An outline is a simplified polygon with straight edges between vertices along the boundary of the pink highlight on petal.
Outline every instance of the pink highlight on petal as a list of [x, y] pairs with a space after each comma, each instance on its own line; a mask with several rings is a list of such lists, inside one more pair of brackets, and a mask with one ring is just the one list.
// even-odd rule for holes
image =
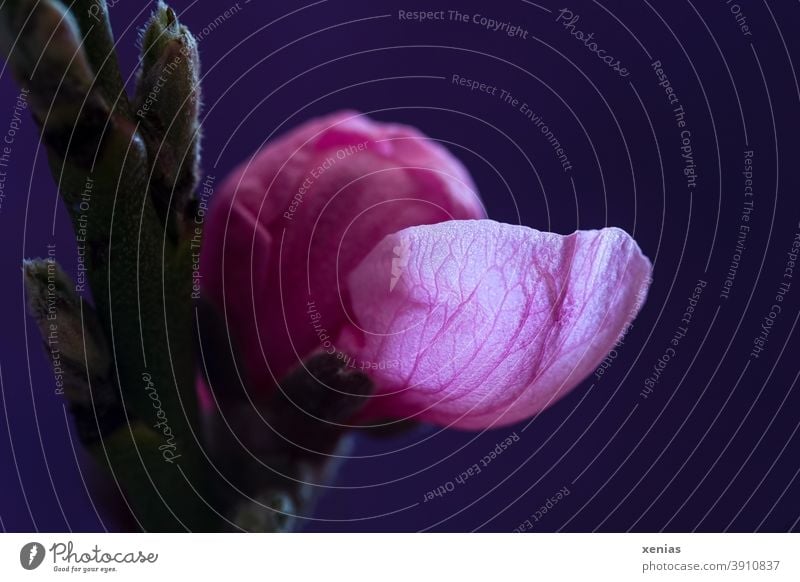
[[[380, 391], [369, 411], [371, 417], [410, 417], [447, 426], [472, 429], [500, 426], [523, 420], [552, 404], [581, 382], [602, 360], [640, 308], [650, 281], [651, 265], [630, 236], [616, 228], [578, 232], [565, 236], [484, 220], [466, 220], [408, 228], [384, 238], [349, 276], [348, 285], [352, 301], [351, 323], [336, 342], [357, 359], [372, 363], [371, 374]], [[399, 278], [397, 248], [408, 249]], [[391, 289], [384, 282], [396, 276], [397, 280]]]

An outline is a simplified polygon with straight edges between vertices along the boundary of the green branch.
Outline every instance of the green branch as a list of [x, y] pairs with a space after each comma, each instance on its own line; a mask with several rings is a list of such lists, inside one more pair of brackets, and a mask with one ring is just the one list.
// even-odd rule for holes
[[[295, 516], [309, 512], [320, 485], [329, 478], [335, 451], [347, 443], [346, 424], [374, 389], [365, 375], [346, 369], [339, 358], [315, 355], [256, 402], [241, 383], [243, 367], [235, 360], [217, 310], [201, 300], [197, 305], [200, 320], [195, 338], [192, 281], [193, 206], [199, 171], [199, 59], [195, 40], [169, 7], [160, 2], [143, 33], [142, 63], [134, 99], [128, 100], [117, 61], [105, 3], [100, 0], [75, 0], [70, 11], [59, 0], [6, 0], [0, 9], [0, 46], [20, 84], [29, 89], [32, 114], [40, 127], [53, 175], [72, 222], [80, 257], [85, 262], [94, 308], [78, 295], [74, 284], [53, 259], [26, 261], [24, 271], [30, 313], [38, 325], [83, 445], [112, 473], [142, 527], [148, 531], [291, 530]], [[200, 431], [195, 388], [195, 339], [204, 353], [204, 375], [217, 396], [219, 409], [206, 420], [211, 432]]]
[[[103, 346], [110, 356], [101, 381], [95, 381], [90, 389], [73, 373], [74, 388], [65, 392], [85, 445], [106, 461], [126, 492], [143, 527], [150, 530], [216, 529], [217, 518], [206, 507], [207, 492], [198, 440], [191, 316], [191, 266], [185, 246], [169, 236], [152, 197], [150, 179], [153, 164], [135, 119], [131, 117], [118, 68], [104, 3], [76, 1], [72, 13], [56, 0], [7, 0], [0, 12], [0, 43], [19, 82], [31, 91], [31, 110], [40, 127], [52, 170], [72, 220], [79, 248], [84, 255], [96, 313], [89, 345]], [[61, 274], [63, 302], [58, 318], [76, 318], [76, 297], [69, 295]], [[35, 297], [42, 263], [29, 263], [26, 268], [29, 295]], [[99, 371], [88, 356], [83, 376], [91, 379]], [[182, 87], [171, 84], [169, 91], [182, 91]], [[74, 357], [73, 367], [81, 364], [81, 358]], [[77, 334], [79, 327], [63, 324]]]

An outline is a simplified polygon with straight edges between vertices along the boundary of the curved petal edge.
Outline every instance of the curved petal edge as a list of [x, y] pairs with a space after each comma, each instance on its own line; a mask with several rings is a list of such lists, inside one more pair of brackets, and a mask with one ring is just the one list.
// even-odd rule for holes
[[485, 220], [464, 220], [407, 228], [384, 238], [352, 272], [347, 282], [352, 304], [349, 322], [336, 344], [368, 369], [379, 391], [370, 407], [371, 417], [412, 417], [445, 426], [473, 429], [502, 426], [528, 418], [569, 392], [596, 368], [640, 309], [650, 283], [651, 265], [629, 234], [617, 228], [576, 232], [566, 236]]

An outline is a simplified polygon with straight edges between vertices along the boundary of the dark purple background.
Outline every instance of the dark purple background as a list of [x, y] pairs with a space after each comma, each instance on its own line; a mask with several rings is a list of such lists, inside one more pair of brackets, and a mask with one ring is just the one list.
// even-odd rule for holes
[[[204, 171], [220, 178], [283, 122], [282, 132], [310, 117], [346, 107], [359, 109], [379, 119], [412, 123], [432, 137], [460, 145], [450, 147], [473, 173], [492, 218], [560, 232], [615, 224], [631, 232], [656, 266], [649, 298], [609, 371], [598, 381], [589, 380], [529, 424], [485, 433], [420, 431], [394, 440], [361, 439], [354, 455], [381, 455], [349, 461], [306, 529], [319, 531], [514, 530], [565, 485], [571, 493], [534, 524], [533, 531], [754, 531], [783, 531], [800, 528], [800, 392], [797, 388], [799, 279], [795, 280], [759, 360], [747, 357], [773, 300], [800, 217], [799, 180], [800, 93], [797, 82], [800, 6], [795, 2], [739, 2], [753, 35], [743, 35], [726, 0], [571, 1], [567, 6], [581, 16], [577, 29], [594, 32], [599, 45], [620, 59], [632, 74], [622, 79], [554, 21], [558, 5], [542, 0], [544, 9], [521, 0], [411, 3], [359, 0], [327, 0], [270, 23], [304, 4], [240, 1], [241, 11], [203, 39]], [[0, 517], [4, 530], [103, 530], [75, 458], [76, 443], [34, 326], [25, 314], [20, 266], [22, 258], [46, 254], [46, 244], [56, 242], [59, 262], [75, 267], [74, 244], [31, 120], [26, 116], [14, 142], [0, 219], [2, 413], [0, 417]], [[452, 85], [453, 73], [506, 88], [541, 114], [567, 152], [574, 170], [565, 174], [543, 135], [518, 111], [494, 97]], [[483, 14], [528, 28], [527, 40], [456, 22], [399, 22], [396, 11], [424, 7]], [[660, 59], [685, 109], [699, 175], [697, 188], [690, 194], [683, 175], [679, 131], [650, 62]], [[735, 248], [743, 197], [743, 151], [754, 152], [755, 209], [741, 263], [728, 301], [718, 296]], [[667, 347], [698, 278], [708, 282], [688, 333], [649, 399], [639, 396], [645, 379]], [[111, 12], [125, 71], [134, 69], [136, 32], [151, 6], [137, 0], [119, 0]], [[520, 439], [480, 473], [441, 498], [423, 504], [425, 493], [456, 478], [515, 429]], [[190, 28], [198, 32], [226, 9], [229, 2], [172, 2]], [[0, 83], [0, 139], [11, 118], [17, 87], [4, 69]], [[447, 79], [397, 78], [439, 75]]]

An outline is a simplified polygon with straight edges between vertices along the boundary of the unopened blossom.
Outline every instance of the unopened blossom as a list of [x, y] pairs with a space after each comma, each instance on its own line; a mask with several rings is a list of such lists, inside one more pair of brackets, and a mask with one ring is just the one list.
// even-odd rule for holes
[[474, 184], [463, 165], [441, 145], [408, 126], [376, 122], [356, 112], [344, 111], [307, 122], [287, 134], [272, 141], [228, 177], [217, 194], [206, 222], [201, 260], [203, 293], [223, 311], [226, 323], [243, 356], [251, 390], [266, 390], [315, 350], [337, 351], [333, 342], [346, 321], [347, 294], [339, 293], [351, 271], [385, 236], [407, 227], [456, 219], [481, 218], [485, 215]]
[[651, 265], [629, 234], [617, 228], [581, 231], [565, 236], [487, 220], [468, 172], [446, 149], [409, 127], [378, 123], [351, 111], [311, 121], [268, 145], [227, 179], [211, 212], [203, 244], [203, 293], [221, 308], [235, 343], [241, 348], [250, 391], [274, 390], [275, 382], [314, 353], [327, 352], [368, 373], [376, 391], [355, 421], [408, 418], [470, 430], [499, 426], [529, 418], [573, 389], [601, 362], [642, 305], [651, 276]]

